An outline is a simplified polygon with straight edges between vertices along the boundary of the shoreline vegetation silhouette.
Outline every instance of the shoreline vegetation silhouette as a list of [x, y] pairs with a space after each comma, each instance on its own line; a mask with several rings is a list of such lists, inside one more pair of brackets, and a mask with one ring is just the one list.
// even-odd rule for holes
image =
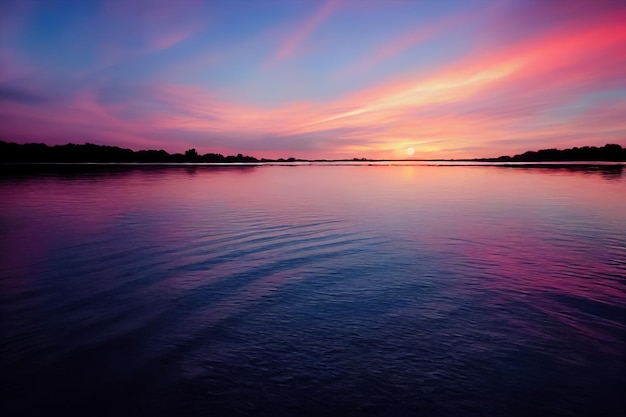
[[344, 162], [425, 161], [510, 162], [566, 162], [587, 161], [620, 162], [626, 161], [626, 149], [617, 144], [607, 144], [602, 147], [589, 146], [569, 148], [564, 150], [552, 149], [545, 149], [537, 151], [530, 151], [512, 156], [502, 156], [495, 158], [453, 159], [403, 159], [399, 160], [358, 158], [346, 159], [299, 159], [292, 157], [275, 159], [257, 158], [240, 154], [227, 156], [217, 153], [198, 154], [195, 148], [188, 149], [184, 154], [180, 153], [170, 154], [163, 150], [146, 150], [134, 151], [130, 149], [113, 146], [90, 144], [92, 143], [57, 145], [51, 146], [41, 143], [18, 144], [11, 142], [0, 141], [0, 163], [187, 163], [259, 163], [324, 162]]

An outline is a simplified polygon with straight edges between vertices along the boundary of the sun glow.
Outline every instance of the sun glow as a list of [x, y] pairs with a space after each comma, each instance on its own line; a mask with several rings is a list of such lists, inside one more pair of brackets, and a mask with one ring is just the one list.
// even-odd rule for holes
[[413, 156], [415, 152], [415, 149], [413, 147], [409, 147], [405, 149], [405, 153], [409, 156]]

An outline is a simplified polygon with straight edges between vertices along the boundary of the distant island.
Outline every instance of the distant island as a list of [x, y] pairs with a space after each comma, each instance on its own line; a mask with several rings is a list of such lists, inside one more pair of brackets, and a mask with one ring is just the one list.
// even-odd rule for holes
[[[275, 162], [326, 162], [349, 161], [387, 161], [359, 158], [336, 160], [313, 160], [297, 159], [292, 157], [275, 159], [258, 159], [254, 157], [240, 154], [233, 156], [227, 156], [217, 153], [208, 153], [201, 155], [193, 148], [187, 150], [184, 154], [178, 153], [170, 154], [163, 150], [144, 150], [136, 151], [115, 146], [97, 145], [89, 143], [83, 144], [72, 144], [49, 146], [42, 143], [34, 143], [22, 144], [0, 141], [0, 163], [252, 163]], [[502, 156], [495, 158], [462, 159], [457, 161], [494, 162], [552, 162], [585, 161], [612, 161], [617, 162], [626, 161], [626, 149], [617, 144], [607, 144], [602, 147], [589, 146], [569, 148], [564, 150], [548, 149], [527, 152], [513, 156]]]

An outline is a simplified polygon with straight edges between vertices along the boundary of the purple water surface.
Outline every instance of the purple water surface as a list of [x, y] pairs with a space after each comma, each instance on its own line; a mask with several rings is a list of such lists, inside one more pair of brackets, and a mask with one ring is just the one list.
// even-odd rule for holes
[[621, 168], [456, 166], [330, 166], [166, 167], [94, 167], [42, 170], [36, 174], [4, 173], [0, 178], [0, 290], [4, 415], [242, 415], [529, 416], [623, 415], [626, 410], [626, 221], [626, 179]]

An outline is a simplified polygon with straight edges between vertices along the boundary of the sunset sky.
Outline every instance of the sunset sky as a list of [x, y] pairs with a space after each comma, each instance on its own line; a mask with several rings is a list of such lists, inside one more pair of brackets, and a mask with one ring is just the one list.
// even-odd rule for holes
[[259, 157], [339, 158], [440, 158], [489, 157], [540, 149], [617, 143], [626, 146], [626, 1], [535, 0], [481, 1], [355, 0], [267, 0], [225, 1], [165, 0], [49, 1], [7, 0], [0, 2], [0, 140], [54, 144], [91, 142], [139, 149], [160, 149], [178, 153], [194, 146], [199, 152], [242, 153]]

